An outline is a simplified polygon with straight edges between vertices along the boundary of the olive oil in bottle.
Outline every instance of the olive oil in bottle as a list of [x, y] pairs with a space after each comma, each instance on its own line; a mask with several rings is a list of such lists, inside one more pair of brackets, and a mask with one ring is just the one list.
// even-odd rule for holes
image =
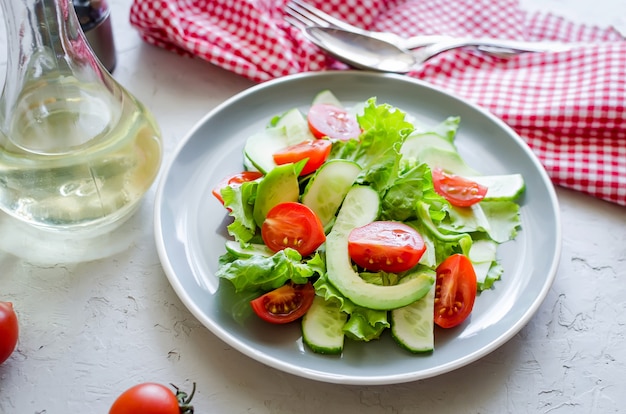
[[[161, 161], [161, 141], [159, 128], [146, 107], [115, 81], [97, 59], [89, 47], [79, 26], [70, 0], [1, 0], [7, 23], [9, 50], [6, 83], [0, 103], [0, 209], [14, 217], [37, 226], [55, 230], [112, 229], [132, 213], [157, 176]], [[29, 31], [22, 30], [25, 24], [32, 25]]]

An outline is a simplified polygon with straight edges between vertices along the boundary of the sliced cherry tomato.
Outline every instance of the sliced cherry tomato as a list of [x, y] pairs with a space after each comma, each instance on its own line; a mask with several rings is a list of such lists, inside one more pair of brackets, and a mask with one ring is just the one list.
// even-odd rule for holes
[[464, 321], [472, 311], [477, 291], [477, 284], [476, 277], [472, 263], [467, 256], [460, 254], [454, 254], [443, 261], [437, 268], [436, 272], [437, 274], [434, 313], [434, 323], [443, 328], [450, 328], [458, 325]]
[[120, 395], [113, 404], [110, 409], [109, 414], [135, 414], [139, 413], [162, 414], [192, 414], [194, 410], [190, 403], [195, 391], [195, 382], [192, 391], [189, 396], [174, 386], [176, 393], [163, 385], [156, 383], [143, 383], [131, 387]]
[[349, 255], [356, 264], [370, 271], [381, 271], [396, 273], [410, 269], [416, 265], [426, 250], [425, 244], [420, 234], [413, 228], [401, 222], [389, 221], [375, 221], [364, 226], [353, 229], [349, 235], [348, 242]]
[[0, 302], [0, 364], [8, 359], [15, 349], [18, 341], [19, 329], [17, 316], [14, 310], [12, 303], [8, 302]]
[[282, 324], [292, 322], [303, 316], [309, 309], [313, 301], [315, 294], [314, 288], [310, 282], [305, 284], [295, 284], [290, 282], [282, 286], [255, 299], [250, 302], [253, 309], [256, 314], [265, 321], [277, 324]]
[[359, 125], [355, 116], [349, 114], [345, 109], [329, 104], [315, 104], [309, 110], [307, 117], [309, 127], [314, 136], [318, 138], [328, 137], [334, 139], [347, 140], [359, 137], [361, 130]]
[[240, 186], [243, 182], [253, 181], [263, 176], [263, 174], [257, 171], [245, 171], [228, 176], [224, 178], [216, 185], [212, 191], [212, 194], [224, 205], [224, 201], [221, 194], [221, 190], [227, 186], [234, 187]]
[[442, 196], [453, 205], [461, 207], [468, 207], [481, 201], [485, 196], [488, 188], [466, 178], [455, 175], [445, 173], [441, 168], [433, 168], [432, 173], [433, 183], [435, 191]]
[[331, 152], [332, 142], [325, 139], [318, 139], [320, 140], [307, 141], [287, 147], [273, 154], [273, 158], [276, 164], [280, 165], [290, 163], [294, 163], [308, 158], [307, 162], [300, 174], [302, 176], [312, 173], [320, 167], [326, 160]]
[[288, 247], [295, 249], [303, 256], [307, 256], [315, 251], [326, 239], [322, 223], [315, 213], [307, 206], [303, 204], [295, 202], [285, 202], [278, 204], [270, 209], [261, 227], [261, 232], [262, 238], [266, 245], [273, 251], [277, 252]]

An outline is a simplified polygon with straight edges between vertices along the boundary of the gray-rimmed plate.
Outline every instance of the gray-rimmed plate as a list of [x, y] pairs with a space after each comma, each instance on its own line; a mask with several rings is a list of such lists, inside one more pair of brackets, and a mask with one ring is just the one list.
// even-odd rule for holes
[[[300, 376], [325, 382], [351, 384], [386, 384], [406, 382], [435, 376], [464, 366], [490, 353], [514, 336], [531, 318], [545, 297], [555, 277], [561, 246], [560, 219], [556, 195], [551, 182], [538, 160], [524, 142], [504, 123], [484, 110], [417, 80], [405, 76], [355, 71], [340, 71], [293, 75], [257, 85], [231, 98], [205, 116], [185, 137], [160, 181], [156, 197], [155, 218], [155, 237], [160, 258], [167, 277], [179, 297], [200, 322], [223, 341], [244, 354], [274, 368]], [[272, 117], [294, 107], [307, 108], [316, 94], [323, 89], [329, 89], [348, 106], [375, 96], [380, 104], [385, 102], [411, 113], [422, 123], [435, 125], [449, 116], [461, 116], [461, 125], [456, 142], [462, 155], [471, 166], [486, 174], [522, 173], [528, 186], [521, 202], [522, 229], [516, 240], [499, 246], [498, 255], [505, 270], [502, 280], [478, 297], [471, 318], [461, 326], [450, 330], [437, 330], [435, 348], [432, 354], [412, 355], [397, 346], [388, 334], [379, 340], [368, 343], [347, 342], [342, 357], [322, 356], [310, 351], [302, 344], [299, 323], [286, 326], [271, 325], [254, 318], [241, 319], [233, 317], [233, 307], [237, 306], [227, 283], [221, 283], [215, 275], [219, 257], [225, 250], [227, 215], [225, 209], [211, 194], [212, 187], [225, 175], [242, 170], [242, 148], [247, 137], [266, 125]]]

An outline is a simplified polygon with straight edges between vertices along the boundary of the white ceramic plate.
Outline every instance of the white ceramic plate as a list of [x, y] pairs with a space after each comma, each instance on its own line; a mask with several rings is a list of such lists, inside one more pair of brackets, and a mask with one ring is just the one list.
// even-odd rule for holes
[[[488, 354], [514, 336], [531, 318], [545, 297], [554, 279], [560, 252], [560, 219], [554, 188], [539, 162], [523, 141], [502, 122], [483, 110], [428, 85], [404, 76], [354, 71], [342, 71], [294, 75], [257, 85], [229, 99], [202, 119], [184, 139], [160, 182], [156, 198], [155, 221], [156, 242], [162, 264], [172, 286], [183, 302], [201, 323], [222, 340], [244, 354], [274, 368], [300, 376], [332, 383], [357, 384], [386, 384], [406, 382], [435, 376], [464, 366]], [[522, 173], [528, 187], [521, 201], [522, 228], [516, 240], [500, 246], [498, 253], [505, 270], [503, 280], [477, 298], [474, 310], [469, 320], [461, 326], [447, 331], [436, 330], [435, 352], [425, 355], [412, 355], [398, 347], [387, 333], [379, 340], [368, 343], [347, 342], [342, 357], [322, 356], [309, 351], [302, 343], [299, 323], [281, 327], [265, 323], [254, 317], [238, 322], [232, 317], [233, 295], [228, 282], [220, 281], [215, 275], [219, 256], [224, 253], [225, 227], [228, 221], [224, 207], [210, 194], [213, 187], [224, 175], [242, 170], [242, 148], [247, 137], [267, 124], [272, 117], [294, 107], [307, 108], [315, 95], [323, 89], [329, 89], [348, 106], [376, 95], [378, 103], [389, 103], [411, 113], [427, 125], [435, 125], [449, 116], [461, 116], [461, 125], [456, 143], [469, 164], [485, 174]]]

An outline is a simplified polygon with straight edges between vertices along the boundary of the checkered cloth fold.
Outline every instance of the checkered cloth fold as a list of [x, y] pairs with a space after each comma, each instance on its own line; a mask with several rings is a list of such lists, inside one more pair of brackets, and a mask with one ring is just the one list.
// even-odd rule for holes
[[[589, 194], [626, 207], [626, 42], [616, 30], [576, 24], [551, 14], [523, 11], [516, 0], [309, 0], [312, 4], [337, 17], [364, 28], [394, 32], [406, 36], [420, 34], [468, 35], [541, 41], [592, 42], [596, 44], [556, 53], [530, 53], [504, 59], [467, 48], [445, 52], [407, 74], [431, 83], [489, 110], [508, 124], [524, 139], [540, 160], [555, 184]], [[146, 42], [180, 53], [199, 57], [228, 70], [258, 82], [298, 72], [346, 68], [342, 64], [327, 56], [283, 20], [285, 0], [134, 0], [131, 9], [131, 22]]]

